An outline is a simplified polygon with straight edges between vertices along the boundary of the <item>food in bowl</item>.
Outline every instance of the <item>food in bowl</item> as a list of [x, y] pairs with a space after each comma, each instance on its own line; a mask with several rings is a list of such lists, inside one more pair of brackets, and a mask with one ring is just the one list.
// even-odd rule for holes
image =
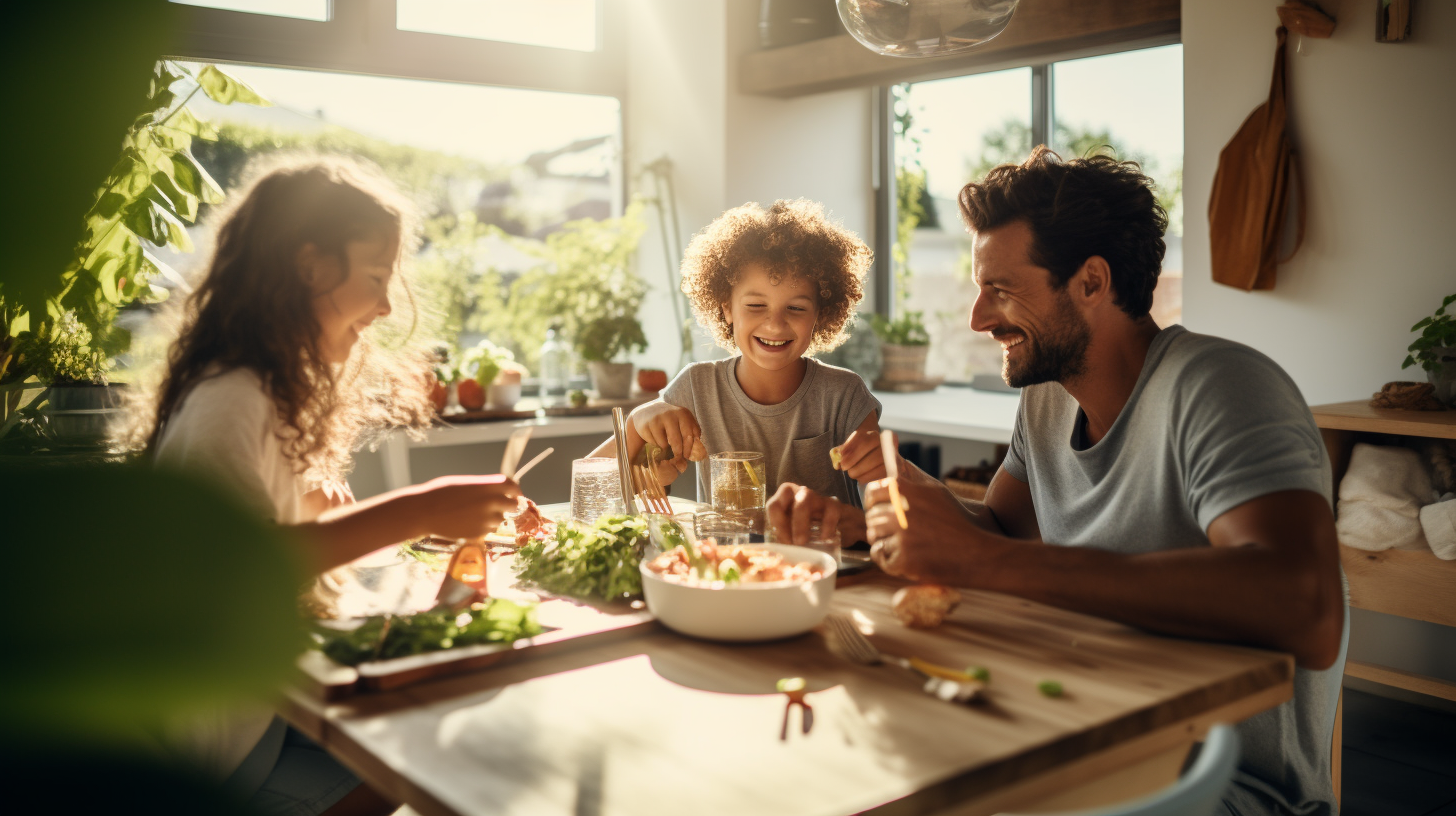
[[686, 543], [660, 555], [648, 562], [647, 569], [674, 583], [702, 586], [724, 586], [780, 582], [804, 582], [823, 576], [823, 567], [808, 563], [789, 563], [782, 553], [755, 546], [735, 546], [719, 547], [711, 541], [702, 541], [694, 545]]
[[[775, 575], [771, 567], [803, 568], [795, 579], [763, 580], [744, 580], [738, 557], [724, 558], [733, 547], [719, 548], [716, 578], [689, 568], [686, 574], [672, 572], [675, 558], [660, 560], [663, 556], [642, 560], [641, 569], [643, 594], [650, 611], [661, 624], [677, 632], [706, 639], [739, 642], [774, 640], [805, 633], [820, 623], [829, 611], [837, 569], [832, 555], [807, 548], [777, 543], [741, 547], [751, 561], [753, 550], [782, 559], [777, 565], [765, 559], [761, 576]], [[731, 582], [722, 580], [721, 570], [739, 571], [739, 578]], [[680, 546], [681, 559], [688, 559], [690, 554]], [[696, 556], [708, 560], [700, 545]], [[654, 564], [670, 568], [659, 570], [653, 568]]]

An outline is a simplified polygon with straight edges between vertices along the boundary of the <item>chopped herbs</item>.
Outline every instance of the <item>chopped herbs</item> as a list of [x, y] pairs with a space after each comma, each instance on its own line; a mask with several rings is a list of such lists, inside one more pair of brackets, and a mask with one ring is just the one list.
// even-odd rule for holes
[[966, 669], [966, 673], [975, 679], [984, 683], [990, 682], [990, 672], [987, 668], [979, 666], [973, 666]]
[[336, 663], [352, 666], [371, 660], [385, 660], [464, 646], [488, 643], [507, 643], [539, 634], [543, 631], [536, 619], [534, 604], [525, 605], [502, 599], [492, 599], [463, 611], [432, 611], [400, 616], [371, 616], [355, 629], [341, 630], [323, 625], [315, 625], [313, 633], [316, 647]]
[[522, 583], [530, 584], [551, 593], [570, 597], [614, 600], [625, 597], [636, 597], [642, 594], [641, 572], [642, 544], [647, 538], [647, 521], [639, 515], [608, 515], [589, 527], [563, 524], [558, 526], [555, 537], [523, 546], [517, 553], [516, 573]]
[[1063, 687], [1060, 682], [1053, 680], [1043, 680], [1038, 684], [1037, 688], [1044, 696], [1053, 698], [1063, 696]]

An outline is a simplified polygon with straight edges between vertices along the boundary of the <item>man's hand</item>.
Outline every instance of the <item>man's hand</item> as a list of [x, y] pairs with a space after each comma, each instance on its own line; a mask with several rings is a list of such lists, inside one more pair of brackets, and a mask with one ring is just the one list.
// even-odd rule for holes
[[845, 545], [866, 539], [863, 512], [833, 498], [823, 496], [809, 488], [788, 482], [782, 484], [767, 504], [768, 525], [778, 540], [801, 545], [807, 543], [811, 526], [816, 524], [822, 529], [837, 529]]
[[866, 524], [874, 559], [887, 573], [911, 579], [970, 587], [970, 578], [976, 571], [976, 543], [985, 533], [968, 519], [961, 505], [942, 487], [899, 480], [898, 488], [902, 497], [908, 526], [902, 529], [892, 503], [888, 479], [870, 484], [866, 492]]

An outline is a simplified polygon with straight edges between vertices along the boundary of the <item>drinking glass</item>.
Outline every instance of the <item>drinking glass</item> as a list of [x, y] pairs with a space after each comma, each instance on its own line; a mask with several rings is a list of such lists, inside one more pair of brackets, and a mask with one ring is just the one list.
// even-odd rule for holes
[[580, 523], [591, 524], [604, 515], [622, 512], [620, 472], [616, 458], [597, 457], [574, 460], [572, 464], [571, 511], [573, 519]]
[[825, 553], [831, 556], [834, 560], [836, 567], [841, 566], [841, 539], [839, 531], [836, 527], [825, 531], [818, 522], [813, 522], [810, 527], [808, 539], [805, 546]]
[[750, 523], [746, 518], [713, 512], [705, 512], [694, 515], [694, 531], [699, 540], [711, 540], [720, 547], [745, 545], [749, 543]]
[[744, 451], [715, 453], [710, 456], [710, 499], [713, 510], [721, 514], [747, 520], [751, 533], [762, 534], [764, 530], [767, 480], [764, 455], [758, 452]]

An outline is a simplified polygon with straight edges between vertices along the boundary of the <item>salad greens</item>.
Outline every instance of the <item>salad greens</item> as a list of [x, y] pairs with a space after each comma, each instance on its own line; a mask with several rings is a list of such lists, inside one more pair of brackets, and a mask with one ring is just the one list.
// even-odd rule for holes
[[315, 647], [337, 663], [353, 667], [365, 661], [390, 659], [456, 647], [488, 643], [506, 643], [539, 634], [544, 631], [535, 618], [535, 604], [520, 604], [504, 599], [491, 599], [463, 611], [431, 611], [399, 616], [372, 615], [355, 629], [344, 631], [316, 623], [313, 632]]
[[553, 594], [579, 598], [598, 598], [606, 600], [640, 596], [642, 592], [640, 568], [643, 545], [648, 536], [646, 518], [630, 515], [607, 515], [590, 526], [558, 524], [555, 538], [527, 544], [517, 552], [516, 573], [521, 582], [531, 584]]

